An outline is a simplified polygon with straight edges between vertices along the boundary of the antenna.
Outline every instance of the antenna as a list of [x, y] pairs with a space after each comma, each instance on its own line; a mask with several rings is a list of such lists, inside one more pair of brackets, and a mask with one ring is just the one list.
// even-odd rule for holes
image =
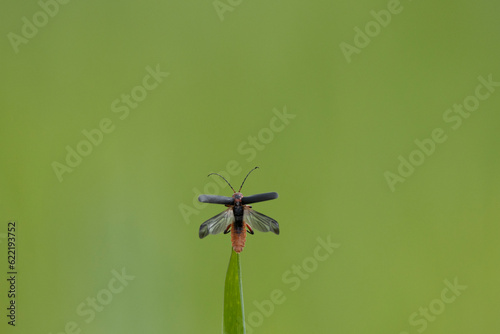
[[234, 189], [231, 185], [224, 177], [219, 174], [215, 173], [209, 173], [207, 177], [211, 175], [217, 175], [219, 176], [226, 181], [226, 183], [230, 186], [234, 193], [236, 193]]
[[251, 172], [260, 167], [256, 167], [251, 170], [249, 172], [245, 178], [243, 182], [240, 187], [238, 192], [240, 192], [243, 186], [243, 185], [245, 182], [247, 178], [250, 174]]

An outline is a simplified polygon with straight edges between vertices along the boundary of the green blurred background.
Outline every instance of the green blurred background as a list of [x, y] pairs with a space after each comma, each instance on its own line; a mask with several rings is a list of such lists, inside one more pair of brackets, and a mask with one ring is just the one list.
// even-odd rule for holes
[[[355, 45], [356, 26], [363, 31], [378, 12], [396, 4], [385, 1], [338, 2], [318, 1], [219, 1], [219, 14], [211, 1], [73, 2], [62, 4], [41, 0], [53, 17], [46, 15], [38, 2], [3, 3], [0, 17], [1, 47], [0, 156], [0, 237], [2, 277], [7, 277], [6, 234], [8, 220], [17, 220], [17, 327], [7, 326], [7, 288], [5, 278], [0, 283], [1, 333], [220, 333], [224, 279], [231, 248], [228, 234], [198, 239], [198, 226], [224, 208], [216, 205], [200, 206], [193, 200], [206, 190], [230, 196], [229, 187], [213, 189], [219, 180], [205, 177], [209, 172], [224, 172], [233, 163], [230, 181], [237, 188], [250, 168], [261, 166], [248, 179], [242, 193], [279, 192], [278, 200], [255, 204], [254, 208], [279, 221], [282, 235], [258, 233], [248, 237], [242, 256], [245, 309], [250, 333], [494, 333], [500, 329], [499, 248], [500, 195], [499, 158], [500, 86], [455, 130], [442, 118], [448, 109], [475, 94], [479, 75], [500, 82], [500, 4], [490, 1], [402, 1], [386, 27], [371, 31], [370, 43], [346, 59], [340, 43]], [[398, 173], [399, 155], [407, 159], [417, 147], [414, 141], [428, 139], [435, 128], [442, 128], [447, 137], [403, 183], [396, 183], [392, 192], [383, 173]], [[82, 132], [95, 130], [103, 119], [110, 119], [113, 131], [104, 135], [80, 163], [58, 179], [52, 163], [66, 164], [67, 146], [73, 149], [86, 138]], [[140, 88], [149, 68], [170, 73], [149, 92]], [[340, 245], [332, 254], [317, 251], [319, 237]], [[443, 304], [442, 290], [455, 280], [464, 288], [455, 294], [445, 289], [444, 297], [455, 301]], [[134, 277], [120, 290], [112, 270]], [[142, 100], [131, 108], [119, 99], [132, 92]], [[269, 304], [272, 292], [281, 293], [280, 304]], [[292, 116], [283, 124], [275, 116], [285, 111]], [[89, 300], [97, 299], [96, 313], [91, 318]], [[38, 31], [23, 26], [38, 19]], [[122, 111], [115, 114], [111, 105], [116, 100]], [[317, 262], [315, 252], [325, 260]]]

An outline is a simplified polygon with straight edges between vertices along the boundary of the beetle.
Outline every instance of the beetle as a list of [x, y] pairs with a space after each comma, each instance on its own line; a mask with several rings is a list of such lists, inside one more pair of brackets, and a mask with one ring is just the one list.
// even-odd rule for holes
[[234, 194], [230, 197], [215, 195], [199, 195], [198, 200], [203, 203], [222, 204], [229, 208], [209, 219], [200, 225], [199, 234], [200, 239], [205, 238], [208, 234], [231, 233], [231, 240], [233, 249], [236, 253], [240, 253], [245, 245], [246, 237], [247, 232], [253, 235], [255, 230], [263, 232], [267, 232], [271, 231], [279, 236], [279, 225], [276, 220], [254, 210], [249, 204], [276, 199], [279, 195], [275, 192], [271, 192], [245, 196], [240, 192], [244, 184], [251, 172], [260, 167], [254, 167], [246, 176], [237, 193], [228, 181], [222, 176], [216, 173], [211, 173], [207, 176], [213, 175], [217, 175], [223, 179], [232, 189]]

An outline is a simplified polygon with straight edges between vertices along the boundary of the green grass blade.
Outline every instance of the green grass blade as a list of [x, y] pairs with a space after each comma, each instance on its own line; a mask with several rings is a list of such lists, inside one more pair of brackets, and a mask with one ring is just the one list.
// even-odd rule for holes
[[239, 254], [232, 250], [232, 251], [225, 281], [224, 300], [223, 329], [223, 334], [245, 334], [244, 311], [243, 294], [242, 287], [241, 268]]

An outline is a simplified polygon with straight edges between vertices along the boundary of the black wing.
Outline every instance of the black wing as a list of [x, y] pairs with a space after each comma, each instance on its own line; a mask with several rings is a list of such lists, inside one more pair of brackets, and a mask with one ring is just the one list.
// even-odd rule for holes
[[234, 219], [234, 216], [232, 208], [230, 208], [213, 217], [204, 222], [200, 227], [199, 231], [199, 235], [200, 239], [204, 238], [209, 234], [216, 234], [220, 233], [226, 229], [229, 225], [233, 223]]
[[248, 207], [245, 207], [244, 214], [244, 220], [251, 228], [262, 232], [266, 232], [271, 231], [279, 236], [279, 225], [277, 221], [271, 218]]
[[265, 201], [274, 199], [278, 198], [278, 193], [274, 192], [270, 192], [266, 193], [258, 194], [248, 196], [244, 196], [242, 199], [242, 204], [248, 204]]
[[198, 198], [199, 201], [205, 203], [220, 204], [229, 205], [233, 205], [235, 200], [231, 197], [222, 196], [216, 195], [200, 195]]

